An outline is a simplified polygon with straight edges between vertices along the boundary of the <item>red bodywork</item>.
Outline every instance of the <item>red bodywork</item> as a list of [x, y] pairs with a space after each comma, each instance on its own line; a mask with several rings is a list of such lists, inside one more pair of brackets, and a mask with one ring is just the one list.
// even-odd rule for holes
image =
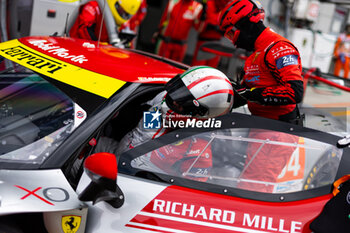
[[[103, 45], [96, 42], [78, 39], [54, 37], [28, 37], [19, 39], [21, 43], [40, 52], [68, 63], [101, 74], [115, 78], [123, 81], [130, 82], [155, 83], [164, 83], [177, 74], [183, 72], [184, 70], [173, 66], [152, 58], [141, 55], [131, 51], [114, 47], [110, 45]], [[72, 61], [69, 56], [73, 55], [81, 58], [77, 61]], [[38, 45], [40, 40], [47, 41]], [[66, 55], [66, 59], [62, 55]]]
[[233, 232], [260, 233], [274, 232], [285, 233], [310, 233], [309, 224], [314, 218], [319, 215], [325, 204], [332, 196], [331, 194], [315, 198], [299, 201], [280, 203], [258, 201], [217, 194], [209, 193], [177, 186], [170, 186], [163, 191], [153, 200], [137, 215], [129, 223], [144, 223], [142, 227], [132, 224], [128, 224], [125, 226], [152, 230], [152, 226], [164, 227], [167, 228], [192, 232], [203, 232], [204, 228], [208, 232], [216, 233]]

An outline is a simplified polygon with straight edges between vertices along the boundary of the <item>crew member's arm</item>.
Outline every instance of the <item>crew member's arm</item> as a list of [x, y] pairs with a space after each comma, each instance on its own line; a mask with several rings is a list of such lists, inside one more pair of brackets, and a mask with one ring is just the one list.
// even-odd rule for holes
[[97, 40], [97, 36], [95, 35], [94, 31], [96, 24], [96, 17], [99, 9], [95, 8], [99, 6], [92, 5], [94, 4], [87, 3], [87, 4], [83, 6], [80, 10], [80, 12], [76, 21], [70, 32], [70, 36], [72, 37], [86, 39], [94, 40], [96, 41]]
[[265, 62], [270, 72], [277, 82], [277, 85], [263, 88], [253, 88], [248, 90], [246, 95], [249, 95], [248, 100], [255, 101], [263, 105], [283, 105], [296, 104], [301, 102], [303, 98], [304, 92], [303, 78], [301, 72], [301, 62], [299, 53], [294, 46], [287, 42], [282, 41], [277, 43], [267, 51]]
[[147, 5], [146, 0], [143, 0], [139, 9], [133, 17], [129, 20], [130, 28], [132, 30], [136, 32], [138, 31], [135, 31], [139, 26], [145, 17], [147, 13]]
[[197, 4], [194, 11], [194, 18], [193, 25], [196, 30], [199, 31], [203, 30], [204, 27], [206, 23], [205, 22], [205, 17], [204, 19], [206, 12], [204, 11], [206, 11], [204, 7], [206, 5], [198, 4]]
[[158, 26], [158, 32], [161, 33], [161, 32], [163, 29], [163, 28], [167, 27], [168, 24], [170, 19], [171, 11], [173, 8], [174, 2], [170, 0], [167, 5], [162, 15], [160, 22]]

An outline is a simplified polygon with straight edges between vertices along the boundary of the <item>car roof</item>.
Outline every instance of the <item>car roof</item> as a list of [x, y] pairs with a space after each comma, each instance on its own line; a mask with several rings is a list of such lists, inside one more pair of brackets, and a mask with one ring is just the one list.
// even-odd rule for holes
[[0, 55], [5, 57], [47, 77], [49, 77], [69, 85], [97, 95], [104, 98], [109, 98], [128, 82], [151, 83], [164, 83], [177, 74], [181, 73], [185, 70], [178, 67], [134, 51], [125, 49], [117, 48], [110, 45], [97, 43], [93, 41], [63, 37], [38, 36], [34, 37], [28, 37], [7, 41], [0, 44]]

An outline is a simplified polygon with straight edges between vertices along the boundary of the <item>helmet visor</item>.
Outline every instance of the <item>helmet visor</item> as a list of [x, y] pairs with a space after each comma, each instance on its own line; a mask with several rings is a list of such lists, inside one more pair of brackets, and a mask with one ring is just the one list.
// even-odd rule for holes
[[179, 114], [184, 115], [199, 116], [203, 116], [208, 113], [208, 108], [200, 104], [199, 102], [192, 94], [188, 89], [182, 80], [179, 74], [172, 79], [165, 85], [165, 89], [167, 92], [165, 99], [166, 103], [170, 109]]
[[115, 9], [116, 7], [117, 12], [120, 16], [122, 18], [125, 20], [129, 20], [132, 16], [131, 14], [127, 13], [124, 9], [119, 3], [120, 2], [116, 2], [115, 5]]

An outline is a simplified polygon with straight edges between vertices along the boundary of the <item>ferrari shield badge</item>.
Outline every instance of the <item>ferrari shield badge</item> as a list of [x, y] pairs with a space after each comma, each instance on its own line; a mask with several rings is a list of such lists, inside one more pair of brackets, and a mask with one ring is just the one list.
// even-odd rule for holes
[[61, 221], [63, 232], [66, 233], [76, 233], [78, 230], [80, 226], [81, 220], [81, 216], [73, 215], [64, 215], [66, 216], [62, 216], [62, 223]]

